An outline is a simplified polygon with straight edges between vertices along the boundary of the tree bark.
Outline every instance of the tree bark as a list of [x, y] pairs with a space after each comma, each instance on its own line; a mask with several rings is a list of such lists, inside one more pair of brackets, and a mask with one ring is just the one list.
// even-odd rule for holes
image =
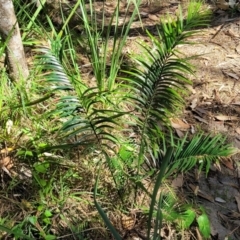
[[3, 39], [7, 44], [7, 62], [10, 75], [13, 80], [17, 81], [21, 78], [27, 79], [29, 72], [25, 56], [24, 50], [20, 33], [19, 27], [14, 10], [13, 4], [12, 0], [0, 0], [0, 33]]

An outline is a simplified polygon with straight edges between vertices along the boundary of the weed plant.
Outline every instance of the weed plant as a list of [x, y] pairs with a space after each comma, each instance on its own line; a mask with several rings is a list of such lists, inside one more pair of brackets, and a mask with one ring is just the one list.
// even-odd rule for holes
[[[106, 25], [105, 7], [103, 3], [101, 19], [95, 7], [95, 2], [78, 0], [66, 15], [60, 4], [60, 12], [64, 24], [59, 31], [44, 10], [45, 0], [36, 8], [26, 4], [18, 7], [18, 14], [24, 30], [23, 36], [26, 46], [38, 45], [35, 51], [36, 61], [31, 74], [31, 83], [27, 91], [22, 92], [24, 85], [11, 87], [7, 85], [8, 81], [6, 72], [2, 71], [2, 78], [1, 91], [7, 94], [0, 99], [1, 109], [1, 121], [7, 122], [8, 117], [15, 124], [11, 132], [3, 132], [2, 140], [14, 146], [16, 153], [13, 158], [18, 159], [20, 165], [26, 164], [32, 175], [30, 183], [36, 191], [30, 198], [20, 200], [19, 207], [23, 212], [19, 225], [8, 217], [2, 217], [0, 230], [18, 239], [55, 239], [62, 236], [66, 239], [111, 239], [122, 239], [124, 231], [113, 223], [115, 219], [110, 217], [111, 212], [121, 212], [121, 215], [129, 213], [129, 209], [140, 209], [146, 220], [144, 236], [147, 239], [160, 239], [162, 223], [174, 224], [179, 232], [188, 229], [197, 222], [198, 227], [203, 237], [209, 237], [210, 231], [207, 215], [203, 208], [196, 208], [179, 200], [174, 192], [167, 184], [167, 179], [177, 173], [184, 173], [194, 168], [208, 172], [212, 162], [235, 153], [234, 149], [225, 144], [225, 139], [219, 135], [215, 136], [198, 133], [189, 139], [187, 135], [181, 140], [174, 136], [169, 119], [182, 109], [187, 91], [186, 85], [192, 83], [187, 76], [194, 73], [193, 68], [177, 46], [192, 44], [191, 38], [200, 32], [196, 29], [205, 27], [209, 24], [210, 12], [204, 9], [202, 2], [190, 2], [186, 14], [180, 8], [175, 17], [167, 16], [161, 19], [159, 26], [156, 26], [157, 36], [147, 30], [147, 36], [151, 44], [140, 44], [142, 55], [132, 54], [132, 67], [125, 68], [123, 50], [126, 45], [132, 23], [139, 15], [140, 0], [128, 1], [123, 16], [120, 7], [120, 0], [116, 4], [112, 16]], [[78, 62], [86, 55], [92, 72], [91, 79], [86, 79]], [[78, 36], [69, 26], [72, 16], [77, 16], [82, 27], [82, 36]], [[41, 14], [46, 17], [47, 26], [40, 24]], [[139, 201], [139, 195], [145, 196], [145, 201]], [[146, 185], [146, 180], [151, 182], [149, 190]], [[103, 220], [110, 232], [103, 228]], [[88, 230], [100, 225], [99, 230]], [[79, 49], [83, 52], [79, 58]], [[125, 20], [120, 25], [120, 18]], [[72, 233], [66, 235], [67, 229]], [[32, 15], [28, 14], [30, 7]]]

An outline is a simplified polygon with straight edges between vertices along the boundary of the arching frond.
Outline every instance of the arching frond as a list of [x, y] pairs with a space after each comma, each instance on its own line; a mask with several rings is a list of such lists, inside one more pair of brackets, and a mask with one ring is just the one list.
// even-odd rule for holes
[[97, 88], [88, 88], [80, 94], [75, 92], [75, 88], [68, 77], [64, 68], [58, 59], [47, 49], [41, 50], [43, 54], [39, 56], [43, 71], [45, 71], [44, 76], [52, 91], [61, 91], [62, 93], [57, 102], [54, 110], [51, 114], [58, 116], [63, 123], [61, 128], [59, 131], [59, 137], [65, 141], [70, 138], [73, 146], [82, 145], [89, 147], [93, 146], [102, 150], [111, 148], [111, 143], [115, 144], [117, 140], [113, 133], [118, 124], [119, 123], [115, 120], [126, 113], [109, 109], [105, 109], [102, 99], [102, 92], [99, 92]]
[[196, 30], [186, 31], [193, 27], [200, 27], [207, 24], [209, 18], [209, 14], [200, 12], [201, 3], [195, 9], [191, 3], [185, 19], [180, 9], [176, 20], [167, 15], [166, 21], [162, 19], [161, 25], [158, 29], [158, 36], [156, 37], [148, 32], [148, 35], [152, 42], [152, 46], [143, 46], [144, 52], [141, 56], [136, 59], [139, 67], [125, 73], [130, 76], [124, 79], [129, 82], [130, 86], [133, 90], [130, 99], [134, 104], [136, 112], [137, 123], [140, 135], [140, 147], [141, 163], [143, 160], [143, 154], [160, 140], [162, 136], [161, 126], [168, 125], [170, 115], [176, 112], [184, 103], [183, 97], [187, 90], [186, 85], [192, 83], [188, 78], [188, 74], [193, 74], [193, 69], [191, 65], [186, 59], [177, 47], [180, 45], [189, 43], [189, 37], [196, 33]]
[[42, 66], [44, 73], [42, 74], [50, 85], [48, 90], [73, 90], [73, 87], [69, 79], [63, 66], [54, 54], [47, 48], [42, 48], [36, 51], [42, 53], [37, 57], [38, 61], [38, 64]]
[[[222, 157], [227, 157], [232, 155], [236, 153], [236, 149], [231, 146], [226, 144], [226, 138], [220, 135], [213, 136], [201, 134], [196, 135], [190, 140], [187, 139], [187, 135], [182, 139], [174, 140], [173, 136], [170, 144], [174, 147], [174, 152], [169, 162], [165, 177], [167, 177], [174, 172], [186, 172], [198, 165], [201, 170], [204, 168], [207, 174], [209, 170], [212, 163]], [[152, 159], [147, 162], [149, 168], [156, 168], [160, 169], [163, 162], [166, 150], [160, 153], [156, 159], [152, 155]], [[163, 147], [166, 149], [166, 146]], [[151, 161], [152, 165], [150, 163]]]

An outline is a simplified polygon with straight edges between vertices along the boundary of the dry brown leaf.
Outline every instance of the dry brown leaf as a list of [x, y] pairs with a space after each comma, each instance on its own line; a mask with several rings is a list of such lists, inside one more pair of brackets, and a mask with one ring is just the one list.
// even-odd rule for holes
[[182, 121], [181, 119], [177, 118], [172, 118], [170, 119], [171, 123], [171, 126], [176, 129], [180, 129], [184, 131], [185, 130], [189, 129], [190, 127], [190, 125]]
[[224, 125], [224, 121], [210, 121], [209, 124], [209, 130], [224, 132], [228, 131], [228, 127], [227, 127], [225, 123]]
[[177, 129], [175, 129], [176, 133], [179, 138], [183, 138], [185, 135], [181, 130]]
[[[3, 167], [7, 167], [9, 170], [13, 165], [10, 157], [6, 157], [0, 160], [0, 167], [2, 168]], [[11, 166], [9, 169], [9, 164]]]
[[197, 105], [198, 99], [196, 98], [194, 98], [191, 103], [190, 107], [191, 109], [195, 109]]
[[217, 120], [222, 121], [228, 121], [239, 120], [239, 117], [233, 116], [219, 115], [215, 116], [214, 116]]
[[201, 237], [201, 233], [200, 233], [198, 228], [194, 229], [196, 230], [196, 236], [197, 234], [196, 238], [197, 236], [197, 240], [203, 240], [202, 235]]
[[8, 173], [6, 174], [10, 176], [8, 177], [12, 177], [12, 176], [8, 169], [4, 166], [3, 165], [1, 169], [6, 173]]
[[[226, 31], [225, 30], [225, 34], [231, 37], [235, 38], [239, 38], [239, 35], [234, 32], [233, 30], [229, 29]], [[226, 0], [224, 0], [224, 1], [225, 1]]]
[[230, 72], [226, 71], [223, 71], [224, 74], [228, 76], [237, 80], [239, 80], [239, 76], [237, 74]]
[[207, 94], [206, 93], [202, 93], [202, 97], [204, 101], [208, 99], [209, 99], [213, 98], [211, 97]]
[[121, 221], [123, 229], [128, 230], [134, 229], [133, 228], [135, 225], [136, 220], [135, 218], [131, 216], [127, 216], [123, 215], [121, 219]]
[[193, 135], [195, 132], [195, 128], [192, 124], [191, 126], [191, 130], [190, 131]]
[[228, 3], [224, 0], [219, 0], [215, 3], [217, 3], [217, 7], [223, 10], [225, 10], [229, 9], [229, 7]]
[[223, 199], [219, 197], [216, 197], [215, 200], [216, 202], [221, 203], [225, 203], [227, 202]]
[[240, 134], [240, 128], [237, 128], [235, 129], [236, 133]]
[[193, 94], [196, 94], [196, 90], [194, 89], [192, 85], [188, 84], [186, 86], [189, 91]]
[[[232, 59], [239, 58], [240, 56], [237, 54], [227, 54], [226, 57], [229, 58], [234, 58]], [[240, 44], [239, 45], [240, 47]]]
[[159, 17], [153, 14], [149, 14], [148, 17], [149, 19], [155, 21], [159, 21]]
[[209, 112], [202, 108], [198, 107], [197, 106], [195, 110], [194, 108], [194, 112], [196, 112], [201, 118], [204, 114], [205, 115], [209, 116], [211, 114]]
[[214, 202], [214, 198], [210, 195], [208, 195], [208, 194], [203, 192], [200, 190], [199, 190], [197, 195], [200, 197], [201, 197], [211, 202]]
[[184, 175], [180, 174], [172, 181], [171, 186], [174, 188], [182, 187], [183, 185], [183, 176]]
[[28, 200], [22, 199], [21, 200], [21, 206], [22, 206], [24, 210], [32, 210], [33, 208], [32, 204], [31, 203], [31, 202], [26, 201]]
[[216, 102], [221, 103], [220, 94], [219, 96], [219, 91], [215, 89], [213, 91], [214, 94], [214, 98]]
[[226, 167], [231, 170], [234, 170], [235, 169], [233, 164], [233, 160], [232, 162], [231, 158], [223, 158], [225, 159], [221, 159], [222, 164]]
[[208, 122], [204, 119], [200, 117], [194, 115], [194, 118], [198, 119], [197, 120], [206, 124], [208, 124]]
[[227, 215], [231, 220], [235, 220], [235, 219], [239, 220], [240, 216], [240, 213], [239, 213], [235, 211], [231, 211], [233, 212], [228, 212]]
[[233, 102], [235, 103], [231, 103], [231, 105], [235, 105], [239, 106], [240, 104], [240, 102]]
[[198, 196], [196, 195], [198, 195], [199, 186], [193, 185], [194, 184], [189, 184], [189, 186], [194, 193], [194, 195]]

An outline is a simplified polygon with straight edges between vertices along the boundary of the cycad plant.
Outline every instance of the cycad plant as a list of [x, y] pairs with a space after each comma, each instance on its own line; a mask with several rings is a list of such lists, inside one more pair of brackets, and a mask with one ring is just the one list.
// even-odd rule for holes
[[[57, 95], [61, 92], [54, 110], [49, 114], [53, 118], [58, 118], [62, 124], [58, 135], [63, 143], [58, 146], [49, 146], [48, 149], [80, 146], [89, 153], [97, 152], [99, 159], [98, 163], [100, 167], [107, 166], [111, 172], [117, 188], [119, 183], [118, 179], [121, 174], [124, 179], [129, 178], [138, 186], [142, 178], [152, 172], [155, 185], [153, 193], [149, 193], [151, 197], [151, 202], [149, 210], [148, 233], [148, 239], [158, 239], [162, 218], [161, 206], [163, 197], [157, 198], [162, 181], [172, 173], [185, 172], [199, 164], [200, 168], [208, 170], [212, 161], [216, 160], [220, 157], [229, 155], [233, 153], [233, 148], [224, 145], [225, 140], [218, 136], [206, 136], [202, 134], [194, 136], [190, 141], [187, 137], [178, 140], [173, 136], [169, 123], [169, 118], [184, 105], [184, 96], [187, 91], [186, 84], [192, 83], [188, 78], [188, 74], [193, 74], [193, 67], [180, 51], [179, 46], [190, 44], [191, 37], [198, 33], [197, 28], [207, 26], [210, 16], [209, 11], [202, 11], [202, 4], [198, 2], [190, 2], [186, 16], [184, 16], [180, 8], [176, 17], [167, 16], [157, 28], [157, 36], [153, 36], [149, 31], [147, 34], [153, 46], [142, 46], [144, 51], [140, 57], [134, 57], [135, 67], [127, 71], [118, 72], [121, 66], [121, 51], [125, 42], [131, 24], [138, 10], [136, 10], [118, 37], [117, 33], [117, 25], [113, 25], [113, 18], [119, 19], [119, 4], [116, 8], [106, 36], [96, 21], [93, 2], [90, 0], [90, 18], [87, 14], [84, 1], [80, 1], [80, 10], [87, 39], [88, 46], [90, 50], [89, 56], [95, 77], [95, 84], [91, 87], [81, 80], [77, 81], [69, 75], [69, 71], [65, 69], [66, 58], [60, 59], [57, 54], [49, 49], [40, 49], [38, 60], [42, 67], [46, 81], [51, 87], [51, 91]], [[95, 203], [100, 213], [114, 234], [116, 239], [120, 239], [96, 200], [96, 190], [95, 192]], [[115, 31], [113, 53], [107, 52], [112, 26]], [[157, 219], [153, 235], [151, 233], [151, 223], [153, 215]], [[111, 69], [107, 72], [107, 54], [111, 55]], [[100, 55], [99, 48], [104, 49]], [[80, 72], [75, 74], [81, 76]], [[133, 141], [132, 133], [135, 137]]]
[[186, 85], [191, 83], [187, 76], [193, 73], [193, 68], [189, 62], [179, 50], [177, 46], [184, 45], [187, 49], [187, 44], [190, 44], [189, 38], [197, 33], [196, 28], [207, 25], [210, 17], [209, 12], [201, 12], [201, 3], [193, 2], [189, 5], [187, 14], [185, 20], [180, 9], [178, 15], [175, 19], [169, 16], [166, 17], [166, 22], [163, 18], [161, 27], [157, 28], [158, 32], [157, 38], [148, 32], [148, 35], [152, 42], [152, 46], [142, 46], [146, 50], [140, 57], [136, 59], [139, 66], [135, 69], [133, 69], [127, 73], [129, 77], [126, 79], [130, 84], [132, 90], [130, 98], [134, 104], [137, 115], [137, 124], [139, 132], [139, 145], [140, 149], [138, 159], [138, 167], [143, 163], [146, 152], [151, 151], [155, 154], [159, 152], [159, 147], [162, 148], [161, 144], [163, 140], [162, 138], [166, 139], [163, 133], [163, 127], [169, 126], [169, 117], [178, 110], [184, 103], [183, 97], [186, 92]]

